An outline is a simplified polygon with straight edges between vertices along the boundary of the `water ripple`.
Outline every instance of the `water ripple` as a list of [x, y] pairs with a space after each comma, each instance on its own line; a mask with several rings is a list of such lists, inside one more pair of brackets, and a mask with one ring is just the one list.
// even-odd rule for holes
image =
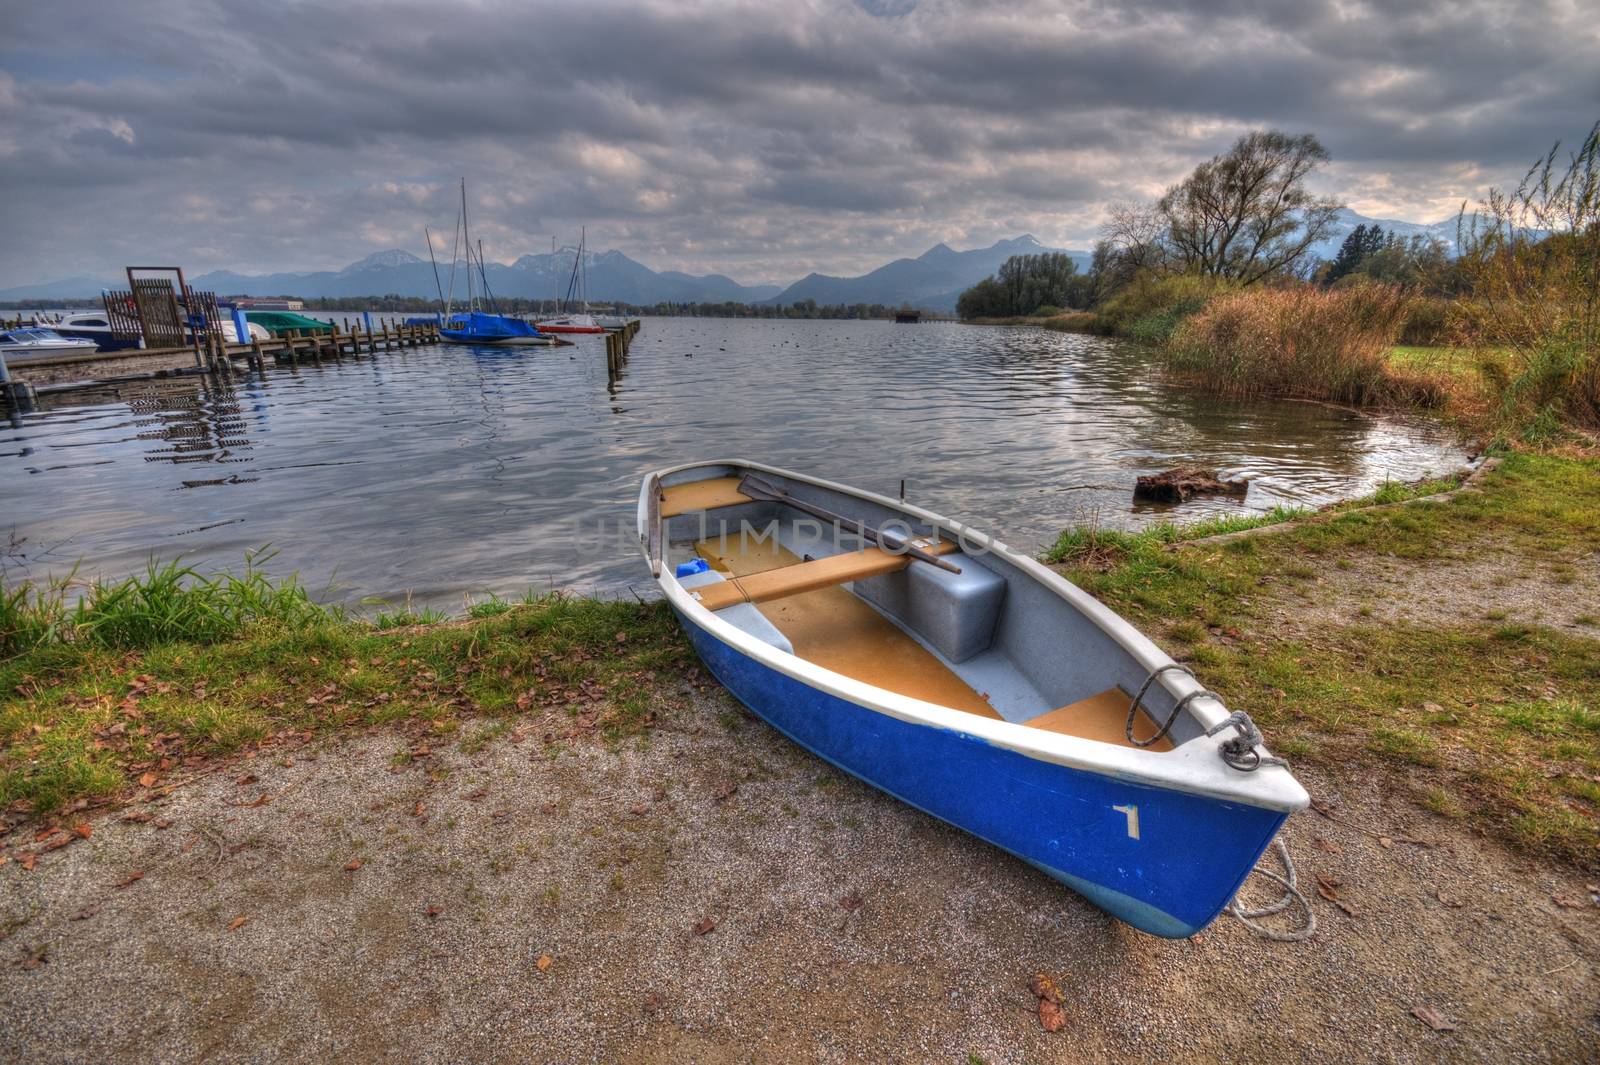
[[[1177, 514], [1322, 502], [1459, 465], [1464, 456], [1448, 432], [1424, 420], [1371, 418], [1311, 403], [1233, 404], [1171, 388], [1152, 373], [1140, 350], [1110, 340], [1035, 330], [878, 323], [649, 319], [622, 379], [610, 387], [598, 338], [571, 348], [487, 352], [447, 346], [276, 370], [229, 384], [190, 379], [143, 382], [80, 395], [13, 425], [0, 455], [0, 532], [52, 547], [26, 567], [37, 574], [71, 565], [60, 544], [87, 560], [86, 572], [125, 574], [180, 541], [190, 562], [236, 567], [244, 550], [270, 543], [280, 553], [275, 565], [336, 597], [415, 598], [455, 609], [463, 596], [554, 585], [623, 594], [640, 580], [629, 524], [640, 474], [655, 466], [734, 454], [802, 469], [893, 495], [904, 478], [911, 498], [1032, 550], [1087, 514], [1124, 527], [1173, 515], [1168, 509], [1131, 506], [1134, 476], [1190, 459], [1255, 478], [1247, 499], [1194, 503]], [[84, 460], [45, 466], [27, 457], [52, 453]]]

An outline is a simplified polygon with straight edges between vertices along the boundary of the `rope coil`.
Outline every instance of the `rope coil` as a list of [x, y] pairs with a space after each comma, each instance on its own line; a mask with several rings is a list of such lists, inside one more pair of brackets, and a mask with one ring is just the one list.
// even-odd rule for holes
[[[1296, 868], [1281, 837], [1274, 840], [1273, 848], [1282, 862], [1285, 872], [1281, 875], [1258, 865], [1252, 869], [1252, 874], [1259, 874], [1279, 884], [1286, 892], [1281, 899], [1258, 908], [1243, 909], [1237, 895], [1228, 905], [1226, 911], [1253, 932], [1273, 941], [1284, 942], [1299, 942], [1311, 938], [1317, 930], [1317, 920], [1309, 899], [1298, 887]], [[1287, 910], [1297, 903], [1306, 915], [1306, 924], [1301, 928], [1284, 931], [1269, 928], [1259, 923], [1260, 918], [1274, 916]]]

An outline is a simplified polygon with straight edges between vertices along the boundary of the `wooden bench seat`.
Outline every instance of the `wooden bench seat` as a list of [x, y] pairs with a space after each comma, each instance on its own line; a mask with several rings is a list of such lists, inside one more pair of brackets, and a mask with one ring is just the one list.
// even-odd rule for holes
[[[872, 577], [906, 568], [913, 560], [909, 555], [892, 553], [874, 545], [864, 550], [853, 551], [731, 578], [725, 583], [696, 589], [692, 594], [707, 608], [714, 611], [743, 602], [760, 603]], [[958, 545], [948, 541], [929, 542], [918, 540], [915, 544], [932, 555], [948, 554], [958, 549]]]
[[661, 517], [668, 518], [682, 514], [710, 510], [755, 501], [738, 490], [742, 477], [731, 476], [684, 483], [665, 488], [662, 493]]

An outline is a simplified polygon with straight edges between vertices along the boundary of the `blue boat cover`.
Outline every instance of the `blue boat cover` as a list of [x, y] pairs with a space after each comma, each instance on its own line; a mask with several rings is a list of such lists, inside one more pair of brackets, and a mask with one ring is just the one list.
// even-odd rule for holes
[[472, 339], [493, 340], [519, 336], [530, 337], [542, 335], [532, 323], [514, 317], [477, 312], [450, 315], [440, 332], [451, 339]]

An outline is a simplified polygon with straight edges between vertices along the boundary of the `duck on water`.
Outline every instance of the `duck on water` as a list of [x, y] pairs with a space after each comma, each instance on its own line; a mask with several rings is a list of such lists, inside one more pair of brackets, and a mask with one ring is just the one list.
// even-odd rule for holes
[[725, 460], [666, 468], [645, 477], [638, 503], [637, 532], [653, 574], [708, 669], [752, 710], [797, 742], [846, 771], [1029, 862], [1127, 923], [1162, 937], [1188, 937], [1206, 926], [1227, 906], [1289, 815], [1307, 805], [1309, 796], [1281, 761], [1269, 755], [1248, 715], [1235, 713], [1124, 619], [1048, 569], [953, 520], [873, 493], [748, 461]]

